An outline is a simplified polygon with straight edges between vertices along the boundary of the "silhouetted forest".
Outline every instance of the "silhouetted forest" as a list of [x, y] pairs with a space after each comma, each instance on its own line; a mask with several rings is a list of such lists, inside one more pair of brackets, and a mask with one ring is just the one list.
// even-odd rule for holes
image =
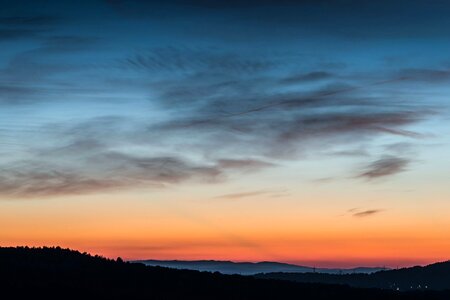
[[289, 281], [258, 279], [251, 277], [184, 270], [177, 270], [159, 267], [150, 267], [140, 264], [123, 262], [121, 259], [113, 260], [61, 248], [0, 248], [0, 285], [2, 299], [192, 299], [380, 299], [450, 299], [450, 293], [425, 291], [407, 292], [398, 292], [390, 290], [353, 288], [342, 285], [330, 285], [311, 283], [298, 283]]
[[309, 283], [315, 283], [346, 284], [354, 287], [391, 289], [403, 291], [412, 290], [450, 290], [450, 262], [441, 262], [422, 267], [418, 266], [410, 268], [404, 268], [396, 270], [381, 271], [370, 274], [345, 274], [341, 275], [312, 273], [284, 273], [280, 272], [274, 273], [258, 274], [254, 275], [259, 278], [272, 279], [278, 279]]

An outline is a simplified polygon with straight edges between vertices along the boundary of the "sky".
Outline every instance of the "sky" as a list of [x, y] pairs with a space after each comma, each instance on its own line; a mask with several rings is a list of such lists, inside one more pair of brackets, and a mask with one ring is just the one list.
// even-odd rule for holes
[[276, 261], [327, 267], [382, 266], [408, 266], [450, 259], [450, 189], [448, 185], [450, 162], [450, 5], [448, 1], [265, 0], [219, 1], [195, 0], [143, 1], [133, 0], [49, 1], [0, 0], [0, 246], [26, 245], [31, 246], [58, 245], [105, 256], [129, 259], [211, 259], [241, 261]]

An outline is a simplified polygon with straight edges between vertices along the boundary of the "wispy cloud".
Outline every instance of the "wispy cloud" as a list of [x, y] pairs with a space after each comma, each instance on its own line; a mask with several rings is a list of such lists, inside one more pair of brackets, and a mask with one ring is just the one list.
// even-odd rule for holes
[[201, 49], [170, 47], [152, 49], [133, 55], [122, 62], [123, 66], [129, 68], [140, 71], [165, 71], [188, 72], [193, 70], [200, 71], [204, 70], [212, 73], [217, 72], [244, 72], [248, 73], [266, 70], [274, 65], [273, 61], [256, 57], [245, 57], [232, 52], [228, 52], [214, 48], [206, 49]]
[[34, 15], [30, 16], [16, 16], [0, 17], [0, 41], [6, 41], [10, 40], [23, 39], [36, 38], [44, 33], [48, 32], [53, 26], [58, 24], [61, 20], [60, 18], [55, 16], [49, 15]]
[[292, 84], [301, 84], [309, 82], [315, 82], [327, 79], [334, 79], [334, 74], [326, 71], [316, 71], [312, 72], [299, 74], [284, 78], [280, 81], [283, 83]]
[[224, 169], [232, 169], [246, 171], [258, 171], [258, 170], [266, 168], [275, 166], [275, 164], [273, 163], [268, 162], [260, 160], [252, 159], [219, 159], [217, 163], [218, 163], [218, 166]]
[[33, 26], [33, 27], [40, 26], [46, 26], [58, 24], [61, 20], [61, 18], [53, 15], [36, 15], [32, 16], [16, 16], [0, 17], [0, 25], [15, 26], [20, 26], [24, 27]]
[[370, 209], [372, 210], [367, 210], [355, 212], [351, 215], [354, 217], [359, 218], [363, 218], [373, 216], [382, 212], [384, 210], [380, 209]]
[[19, 197], [42, 197], [47, 196], [70, 195], [105, 192], [113, 190], [135, 187], [159, 188], [189, 180], [199, 180], [203, 182], [212, 182], [218, 179], [221, 174], [221, 170], [213, 166], [201, 166], [173, 157], [134, 157], [119, 153], [104, 152], [100, 153], [93, 152], [91, 156], [72, 158], [72, 163], [65, 163], [55, 159], [48, 158], [43, 162], [39, 163], [35, 161], [17, 163], [5, 166], [0, 177], [0, 194]]
[[349, 209], [344, 213], [339, 216], [350, 216], [356, 218], [364, 218], [374, 216], [386, 210], [384, 209], [366, 209], [359, 207], [356, 207]]
[[258, 190], [256, 191], [252, 191], [236, 193], [233, 193], [221, 195], [215, 197], [213, 198], [222, 199], [237, 199], [253, 197], [258, 196], [270, 196], [274, 195], [275, 196], [279, 196], [281, 191], [277, 190]]
[[367, 166], [365, 171], [358, 176], [369, 179], [374, 179], [389, 176], [405, 171], [407, 166], [409, 165], [410, 161], [409, 159], [397, 157], [390, 156], [384, 157], [375, 161], [371, 163]]
[[36, 37], [38, 33], [42, 32], [40, 30], [22, 29], [11, 28], [11, 29], [0, 28], [0, 41], [17, 40], [15, 39], [27, 38]]
[[414, 69], [405, 69], [400, 71], [400, 76], [407, 78], [412, 81], [422, 82], [429, 83], [439, 83], [446, 82], [450, 81], [450, 69], [448, 68], [425, 69], [421, 68], [416, 68]]

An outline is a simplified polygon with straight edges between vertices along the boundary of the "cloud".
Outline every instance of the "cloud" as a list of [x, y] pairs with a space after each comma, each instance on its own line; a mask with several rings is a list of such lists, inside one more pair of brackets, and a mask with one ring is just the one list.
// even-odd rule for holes
[[0, 28], [0, 41], [6, 41], [19, 39], [23, 38], [27, 38], [36, 37], [38, 33], [42, 32], [38, 30], [24, 29], [8, 29]]
[[331, 73], [326, 71], [314, 71], [312, 72], [299, 74], [292, 76], [284, 78], [280, 81], [283, 83], [289, 84], [293, 84], [304, 83], [321, 81], [326, 79], [330, 79], [334, 77], [334, 74]]
[[215, 197], [213, 198], [220, 199], [238, 199], [251, 197], [260, 196], [285, 196], [285, 193], [280, 193], [280, 191], [276, 191], [272, 190], [273, 191], [267, 190], [256, 190], [258, 191], [253, 191], [237, 193], [233, 193], [221, 195]]
[[275, 164], [264, 161], [252, 159], [220, 159], [216, 162], [220, 168], [226, 169], [230, 169], [246, 171], [256, 171], [261, 169], [275, 166]]
[[[33, 45], [31, 49], [18, 51], [8, 57], [0, 71], [0, 104], [14, 105], [24, 105], [37, 104], [51, 101], [55, 98], [62, 102], [69, 102], [69, 100], [64, 100], [79, 91], [91, 92], [95, 89], [81, 84], [74, 80], [70, 81], [67, 78], [78, 72], [88, 72], [93, 70], [92, 64], [87, 61], [80, 61], [73, 58], [79, 53], [86, 50], [92, 50], [99, 40], [95, 37], [70, 35], [47, 35], [43, 36], [36, 36], [33, 40]], [[1, 28], [0, 30], [0, 41], [1, 39]]]
[[203, 182], [213, 182], [221, 176], [221, 170], [213, 166], [202, 166], [174, 157], [134, 157], [121, 153], [92, 151], [92, 155], [86, 157], [82, 156], [76, 158], [72, 157], [73, 161], [69, 163], [48, 157], [45, 161], [26, 161], [16, 162], [3, 167], [0, 177], [0, 194], [16, 197], [38, 197], [68, 195], [74, 195], [103, 192], [137, 187], [146, 188], [160, 188], [190, 180], [199, 180]]
[[60, 22], [61, 20], [59, 17], [51, 15], [37, 15], [33, 16], [18, 16], [0, 17], [0, 25], [19, 26], [26, 27], [45, 26], [54, 25]]
[[[398, 0], [394, 2], [385, 0], [371, 1], [336, 0], [332, 1], [326, 0], [315, 1], [309, 0], [298, 1], [286, 0], [275, 1], [269, 0], [235, 0], [227, 1], [219, 0], [213, 1], [199, 0], [141, 1], [105, 0], [119, 15], [134, 18], [169, 20], [179, 20], [179, 12], [183, 11], [190, 18], [191, 22], [183, 22], [182, 32], [187, 33], [198, 32], [203, 38], [206, 33], [223, 38], [234, 37], [233, 42], [238, 38], [248, 42], [256, 37], [271, 40], [284, 37], [290, 40], [297, 38], [302, 39], [311, 35], [319, 37], [366, 40], [373, 39], [384, 41], [388, 39], [409, 38], [422, 38], [429, 39], [433, 37], [447, 37], [449, 22], [447, 16], [450, 10], [450, 6], [444, 4], [440, 1], [414, 1]], [[210, 22], [216, 19], [222, 22]]]
[[[24, 195], [90, 193], [139, 187], [162, 187], [194, 181], [207, 182], [232, 178], [271, 168], [295, 165], [296, 159], [315, 159], [324, 152], [368, 160], [379, 137], [388, 136], [395, 142], [422, 138], [420, 123], [434, 117], [427, 101], [410, 89], [418, 82], [446, 83], [449, 68], [422, 67], [405, 69], [400, 65], [380, 65], [377, 59], [393, 53], [385, 39], [392, 37], [424, 37], [448, 36], [448, 4], [438, 10], [435, 4], [411, 4], [404, 0], [395, 3], [366, 1], [292, 0], [205, 1], [201, 0], [137, 1], [108, 0], [108, 7], [90, 3], [37, 7], [10, 2], [0, 13], [0, 41], [15, 41], [21, 38], [20, 43], [6, 42], [0, 69], [1, 143], [15, 145], [3, 147], [0, 159], [3, 193]], [[408, 159], [383, 158], [367, 165], [358, 177], [372, 179], [388, 176], [402, 171], [410, 164]], [[359, 48], [348, 51], [349, 36], [367, 39]], [[114, 13], [143, 19], [121, 22]], [[397, 56], [409, 52], [407, 43], [394, 51]], [[388, 154], [403, 156], [405, 152], [386, 149]], [[321, 47], [332, 35], [333, 47]], [[412, 57], [410, 66], [426, 62]], [[436, 16], [431, 18], [420, 9], [425, 7]], [[71, 14], [72, 8], [91, 13]], [[368, 45], [374, 45], [373, 51], [361, 51]], [[63, 17], [47, 15], [51, 10]], [[369, 41], [373, 38], [383, 38], [379, 42]]]
[[382, 212], [384, 210], [380, 209], [370, 209], [372, 210], [367, 210], [355, 212], [353, 213], [353, 217], [359, 218], [363, 218], [373, 216]]
[[6, 41], [20, 39], [31, 38], [36, 39], [42, 34], [48, 32], [52, 27], [60, 22], [60, 18], [55, 16], [45, 15], [37, 15], [35, 16], [28, 16], [0, 17], [0, 41]]
[[432, 69], [414, 68], [409, 69], [400, 70], [399, 75], [404, 77], [411, 81], [423, 82], [430, 83], [442, 83], [450, 80], [450, 69]]
[[236, 193], [226, 194], [218, 196], [214, 197], [216, 198], [221, 199], [237, 199], [250, 197], [264, 195], [268, 193], [267, 191], [251, 191], [253, 192], [248, 192]]
[[365, 157], [369, 156], [369, 152], [368, 154], [367, 149], [361, 148], [357, 148], [355, 149], [347, 149], [332, 151], [325, 153], [328, 155], [334, 156], [353, 157]]
[[56, 35], [50, 36], [42, 40], [41, 47], [33, 51], [42, 53], [44, 52], [53, 54], [59, 52], [67, 52], [78, 51], [88, 49], [102, 39], [95, 37], [87, 36], [65, 35]]
[[280, 0], [276, 1], [272, 0], [240, 0], [218, 1], [196, 0], [191, 0], [185, 1], [175, 0], [174, 3], [189, 5], [199, 7], [217, 9], [233, 9], [252, 8], [264, 6], [279, 6], [296, 4], [313, 3], [313, 1], [309, 0], [298, 1], [292, 0]]
[[[189, 153], [181, 153], [161, 145], [166, 155], [161, 155], [151, 137], [146, 137], [145, 129], [126, 118], [116, 117], [101, 117], [74, 124], [70, 123], [52, 124], [38, 130], [39, 134], [45, 132], [47, 140], [52, 141], [52, 144], [43, 145], [26, 148], [32, 154], [31, 158], [1, 163], [0, 188], [0, 195], [15, 197], [47, 197], [67, 195], [78, 195], [107, 192], [133, 188], [157, 189], [187, 182], [198, 183], [214, 183], [223, 181], [236, 172], [252, 172], [265, 168], [274, 166], [274, 164], [253, 158], [229, 158], [194, 160], [187, 157]], [[144, 147], [145, 151], [135, 151]], [[125, 148], [118, 145], [126, 145]]]
[[311, 181], [315, 183], [322, 184], [329, 183], [335, 180], [337, 178], [331, 177], [321, 177], [323, 178], [319, 178], [311, 180]]
[[391, 157], [385, 157], [377, 160], [373, 162], [367, 166], [365, 171], [357, 177], [363, 177], [369, 179], [377, 179], [377, 178], [389, 176], [405, 171], [410, 161], [409, 159], [397, 157], [389, 156]]
[[0, 84], [0, 104], [10, 104], [29, 103], [31, 99], [37, 97], [40, 93], [44, 92], [45, 94], [45, 89], [39, 89], [35, 87], [19, 85], [5, 84]]
[[410, 156], [416, 154], [416, 150], [415, 147], [418, 146], [414, 144], [409, 142], [394, 142], [396, 143], [392, 143], [384, 145], [384, 149], [389, 153], [391, 153], [395, 156], [396, 155], [403, 155], [408, 154], [408, 156]]
[[[302, 157], [301, 154], [316, 154], [326, 145], [327, 149], [339, 148], [387, 134], [403, 138], [421, 138], [419, 134], [408, 129], [433, 115], [428, 108], [416, 103], [405, 103], [402, 93], [386, 94], [382, 86], [397, 83], [399, 79], [395, 77], [384, 81], [369, 82], [335, 69], [331, 72], [322, 68], [293, 72], [287, 70], [281, 59], [256, 54], [252, 55], [209, 48], [171, 47], [145, 51], [120, 62], [113, 60], [111, 68], [121, 72], [101, 73], [91, 81], [78, 76], [89, 73], [84, 69], [52, 69], [50, 63], [45, 63], [44, 74], [36, 73], [45, 59], [77, 52], [95, 45], [98, 39], [79, 36], [58, 36], [52, 35], [40, 41], [38, 48], [16, 56], [2, 76], [9, 80], [20, 78], [16, 84], [0, 85], [4, 98], [1, 103], [26, 103], [37, 108], [45, 100], [50, 107], [62, 107], [67, 103], [83, 112], [93, 109], [98, 117], [85, 116], [81, 113], [59, 122], [42, 121], [34, 129], [38, 133], [30, 141], [23, 135], [16, 135], [27, 154], [26, 159], [9, 162], [0, 161], [0, 168], [4, 169], [0, 182], [0, 193], [27, 197], [48, 195], [79, 194], [103, 192], [115, 189], [146, 188], [159, 188], [189, 182], [215, 182], [289, 163]], [[406, 165], [386, 158], [369, 165], [359, 177], [372, 179], [403, 171]], [[49, 79], [70, 70], [77, 70], [78, 81], [64, 83], [64, 75], [57, 78], [64, 84], [52, 86]], [[137, 87], [145, 91], [145, 103], [118, 96], [123, 103], [113, 101], [116, 95], [138, 94]], [[285, 74], [299, 74], [294, 86], [279, 83], [292, 77]], [[346, 151], [337, 155], [364, 155], [366, 151], [350, 152]], [[35, 140], [45, 140], [47, 145], [41, 145]], [[98, 101], [97, 95], [106, 95], [103, 100]]]
[[348, 209], [342, 216], [351, 215], [352, 217], [359, 218], [363, 218], [373, 216], [380, 213], [384, 211], [384, 209], [364, 209], [359, 207], [355, 207], [355, 208]]
[[209, 73], [218, 72], [243, 72], [247, 73], [261, 71], [273, 66], [273, 62], [262, 59], [241, 56], [232, 52], [227, 52], [216, 48], [202, 49], [198, 49], [186, 47], [182, 48], [174, 47], [164, 47], [151, 49], [147, 51], [139, 53], [126, 59], [122, 64], [124, 67], [143, 71], [168, 71], [187, 72], [207, 70]]
[[[351, 136], [367, 138], [385, 134], [411, 138], [421, 138], [422, 134], [406, 129], [410, 125], [414, 125], [430, 117], [434, 112], [420, 105], [406, 105], [400, 95], [393, 97], [376, 93], [379, 87], [404, 81], [403, 77], [370, 83], [362, 83], [355, 77], [352, 83], [341, 84], [335, 81], [335, 77], [330, 77], [334, 83], [309, 87], [300, 87], [293, 90], [286, 90], [277, 85], [281, 77], [273, 75], [273, 69], [269, 68], [261, 72], [247, 74], [226, 72], [222, 74], [210, 71], [196, 72], [159, 82], [153, 86], [156, 96], [151, 99], [169, 111], [173, 118], [151, 126], [149, 130], [162, 132], [168, 135], [180, 135], [195, 132], [196, 138], [191, 142], [198, 143], [198, 147], [221, 149], [237, 149], [250, 156], [265, 156], [278, 158], [295, 154], [318, 141], [336, 144], [340, 144]], [[324, 76], [329, 74], [322, 70], [303, 73]], [[388, 105], [379, 105], [388, 101]]]

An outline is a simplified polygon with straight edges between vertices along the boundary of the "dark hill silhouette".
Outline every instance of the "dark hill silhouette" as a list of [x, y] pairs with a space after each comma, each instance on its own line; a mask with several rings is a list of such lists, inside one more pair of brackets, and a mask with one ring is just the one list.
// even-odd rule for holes
[[253, 275], [259, 273], [286, 272], [296, 272], [305, 273], [314, 271], [320, 273], [340, 274], [351, 273], [371, 273], [382, 270], [384, 268], [368, 268], [362, 267], [350, 269], [338, 269], [316, 268], [291, 264], [272, 262], [267, 261], [254, 263], [248, 262], [236, 262], [228, 261], [206, 260], [188, 261], [176, 260], [141, 260], [140, 262], [150, 266], [156, 266], [203, 271], [218, 272], [225, 274]]
[[432, 264], [424, 267], [419, 266], [395, 270], [381, 271], [370, 274], [347, 274], [339, 275], [311, 273], [275, 273], [257, 274], [256, 277], [269, 279], [280, 279], [308, 283], [318, 283], [345, 284], [356, 287], [371, 288], [378, 288], [400, 290], [450, 290], [450, 261]]
[[301, 283], [286, 281], [259, 279], [245, 276], [172, 269], [159, 267], [149, 267], [142, 264], [124, 262], [120, 259], [112, 260], [60, 248], [31, 248], [0, 248], [0, 294], [3, 299], [330, 299], [384, 299], [450, 299], [450, 292], [410, 292], [402, 293], [388, 290], [351, 288], [347, 286]]

